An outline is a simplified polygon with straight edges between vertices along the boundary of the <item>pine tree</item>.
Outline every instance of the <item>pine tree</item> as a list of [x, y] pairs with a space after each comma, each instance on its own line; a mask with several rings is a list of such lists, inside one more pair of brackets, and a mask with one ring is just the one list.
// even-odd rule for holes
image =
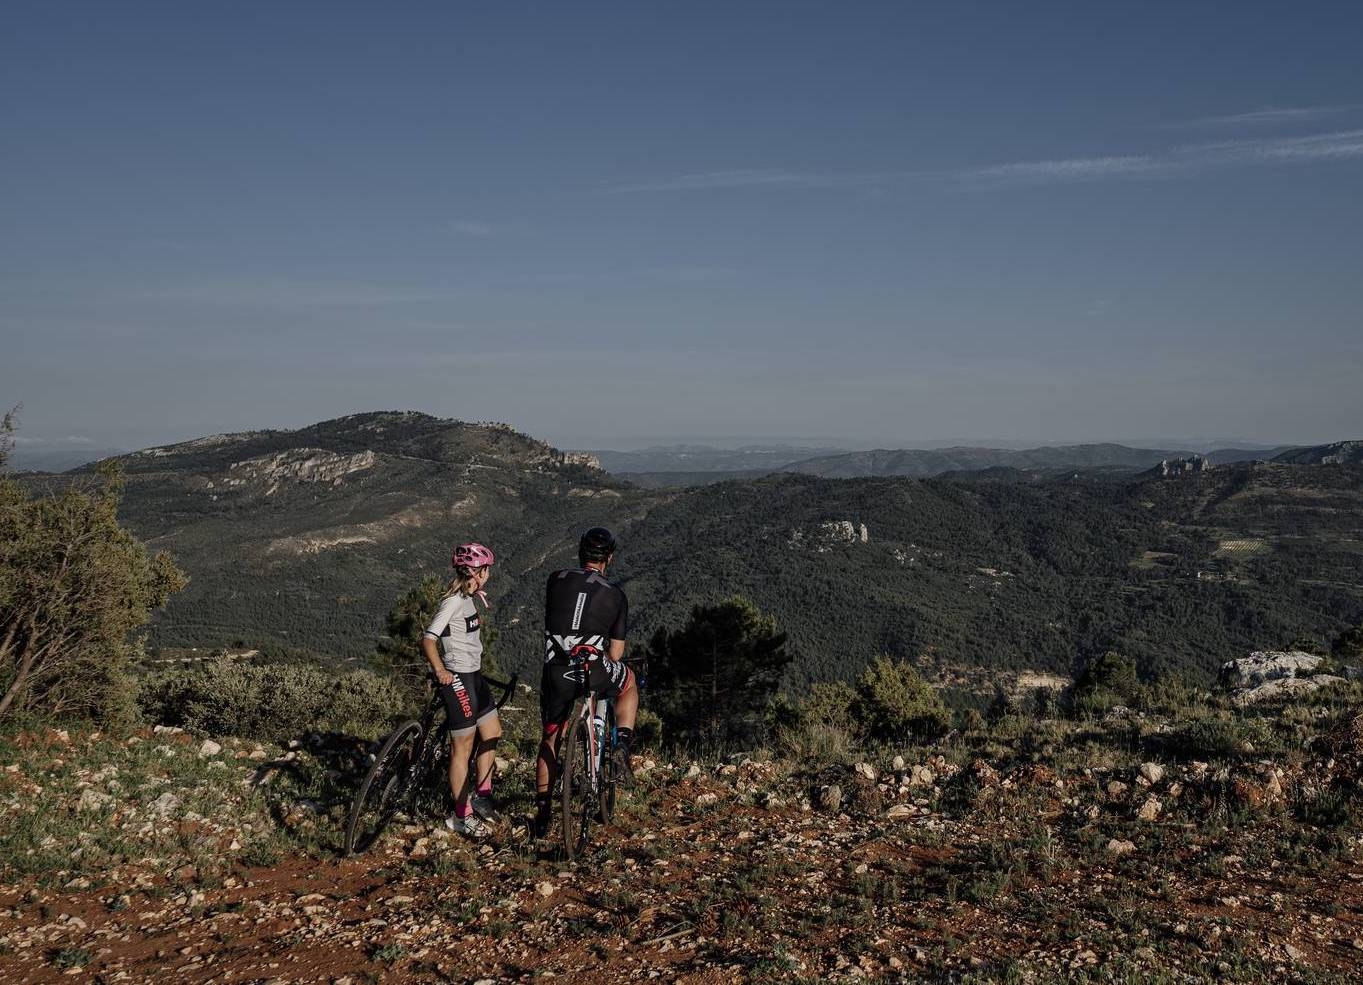
[[777, 630], [775, 619], [762, 613], [751, 601], [737, 596], [716, 604], [694, 606], [686, 624], [676, 631], [659, 630], [645, 649], [649, 678], [655, 697], [654, 706], [666, 725], [666, 734], [676, 739], [722, 748], [760, 738], [766, 708], [775, 694], [792, 655], [785, 649], [786, 635]]

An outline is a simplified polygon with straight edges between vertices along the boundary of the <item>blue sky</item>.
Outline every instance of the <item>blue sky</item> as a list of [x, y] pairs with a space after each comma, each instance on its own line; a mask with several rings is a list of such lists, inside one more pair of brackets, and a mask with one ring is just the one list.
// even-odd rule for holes
[[359, 410], [409, 408], [473, 420], [499, 419], [566, 447], [620, 447], [681, 439], [800, 438], [901, 446], [945, 439], [1039, 442], [1201, 436], [1301, 443], [1363, 437], [1363, 10], [1354, 4], [628, 3], [468, 4], [6, 4], [0, 37], [0, 401], [23, 404], [22, 437], [54, 446], [74, 437], [126, 448], [229, 430], [296, 426]]

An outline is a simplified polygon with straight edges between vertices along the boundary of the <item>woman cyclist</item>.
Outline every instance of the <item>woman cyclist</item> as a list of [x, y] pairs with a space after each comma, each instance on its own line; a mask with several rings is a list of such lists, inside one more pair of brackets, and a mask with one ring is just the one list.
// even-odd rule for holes
[[[451, 831], [479, 838], [489, 833], [485, 822], [494, 823], [500, 819], [491, 799], [496, 747], [502, 733], [491, 691], [481, 673], [482, 655], [481, 624], [487, 601], [483, 591], [495, 559], [493, 552], [479, 543], [458, 545], [451, 554], [455, 575], [435, 615], [421, 638], [421, 648], [435, 675], [447, 713], [447, 726], [451, 741], [449, 780], [455, 810], [444, 822]], [[477, 739], [476, 778], [468, 777], [468, 765]], [[474, 601], [482, 602], [483, 611]]]

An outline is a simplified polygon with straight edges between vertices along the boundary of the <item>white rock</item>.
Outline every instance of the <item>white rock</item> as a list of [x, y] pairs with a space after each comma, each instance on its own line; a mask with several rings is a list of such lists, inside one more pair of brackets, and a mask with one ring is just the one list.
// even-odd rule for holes
[[91, 812], [100, 810], [111, 798], [106, 794], [101, 793], [91, 788], [84, 788], [76, 806], [77, 812]]
[[1107, 851], [1111, 854], [1119, 856], [1128, 854], [1134, 852], [1136, 848], [1135, 844], [1129, 840], [1121, 840], [1114, 838], [1107, 843]]
[[198, 755], [202, 758], [215, 756], [222, 752], [222, 746], [218, 743], [210, 739], [204, 739], [199, 748]]
[[556, 891], [556, 883], [546, 880], [536, 884], [536, 892], [543, 897], [547, 898], [552, 896]]
[[1140, 820], [1147, 821], [1153, 821], [1157, 819], [1162, 810], [1162, 804], [1158, 799], [1153, 796], [1148, 796], [1138, 811], [1137, 816]]
[[1323, 661], [1323, 657], [1300, 651], [1255, 651], [1245, 658], [1228, 661], [1222, 665], [1219, 677], [1220, 684], [1227, 688], [1252, 688], [1269, 681], [1294, 678], [1315, 671]]
[[1295, 678], [1283, 678], [1267, 681], [1255, 687], [1236, 691], [1231, 696], [1232, 703], [1239, 707], [1243, 707], [1261, 702], [1275, 700], [1285, 700], [1307, 694], [1323, 687], [1341, 685], [1348, 682], [1344, 678], [1327, 674], [1319, 674], [1311, 677]]
[[910, 787], [931, 786], [935, 783], [936, 775], [932, 770], [925, 766], [920, 765], [916, 765], [910, 770], [909, 781]]
[[695, 802], [697, 806], [709, 806], [715, 804], [719, 798], [717, 794], [712, 792], [706, 792], [697, 796]]
[[864, 761], [856, 764], [854, 768], [855, 772], [868, 780], [873, 781], [876, 779], [876, 771], [872, 765]]

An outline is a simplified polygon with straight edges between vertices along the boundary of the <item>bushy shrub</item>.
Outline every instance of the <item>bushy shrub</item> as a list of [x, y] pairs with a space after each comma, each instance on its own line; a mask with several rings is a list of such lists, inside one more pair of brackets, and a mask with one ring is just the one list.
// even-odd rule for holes
[[197, 668], [153, 673], [142, 681], [138, 700], [144, 716], [155, 723], [179, 726], [203, 734], [241, 736], [279, 741], [313, 731], [340, 731], [369, 736], [383, 734], [395, 718], [410, 710], [410, 700], [395, 683], [365, 671], [340, 673], [317, 666], [292, 664], [252, 665], [223, 660]]
[[1333, 642], [1331, 649], [1332, 655], [1339, 660], [1355, 660], [1363, 658], [1363, 623], [1345, 631]]
[[858, 680], [855, 691], [854, 715], [868, 738], [886, 742], [897, 742], [912, 738], [931, 739], [942, 735], [951, 727], [952, 717], [941, 697], [907, 662], [893, 660], [883, 655], [875, 658]]
[[1114, 651], [1109, 651], [1100, 656], [1088, 661], [1078, 676], [1070, 692], [1070, 706], [1078, 717], [1092, 717], [1104, 714], [1116, 705], [1136, 705], [1141, 689], [1134, 661]]
[[655, 748], [661, 745], [663, 738], [663, 723], [661, 718], [655, 713], [646, 708], [640, 708], [637, 713], [632, 746], [636, 750], [642, 747]]
[[1274, 751], [1279, 744], [1268, 722], [1261, 718], [1243, 719], [1217, 716], [1198, 718], [1180, 725], [1167, 738], [1164, 745], [1169, 754], [1180, 758], [1203, 760], [1224, 760]]
[[858, 729], [854, 709], [857, 693], [844, 681], [817, 683], [811, 686], [803, 701], [797, 705], [784, 705], [773, 730], [778, 751], [787, 758], [808, 762], [823, 763], [842, 761], [849, 757], [856, 745]]
[[184, 585], [184, 577], [166, 554], [153, 555], [117, 521], [122, 479], [115, 469], [102, 469], [92, 478], [72, 481], [47, 494], [34, 494], [2, 471], [11, 442], [12, 414], [0, 417], [0, 718], [14, 714], [92, 718], [112, 728], [127, 724], [134, 711], [129, 668], [142, 647], [136, 634], [155, 610]]

